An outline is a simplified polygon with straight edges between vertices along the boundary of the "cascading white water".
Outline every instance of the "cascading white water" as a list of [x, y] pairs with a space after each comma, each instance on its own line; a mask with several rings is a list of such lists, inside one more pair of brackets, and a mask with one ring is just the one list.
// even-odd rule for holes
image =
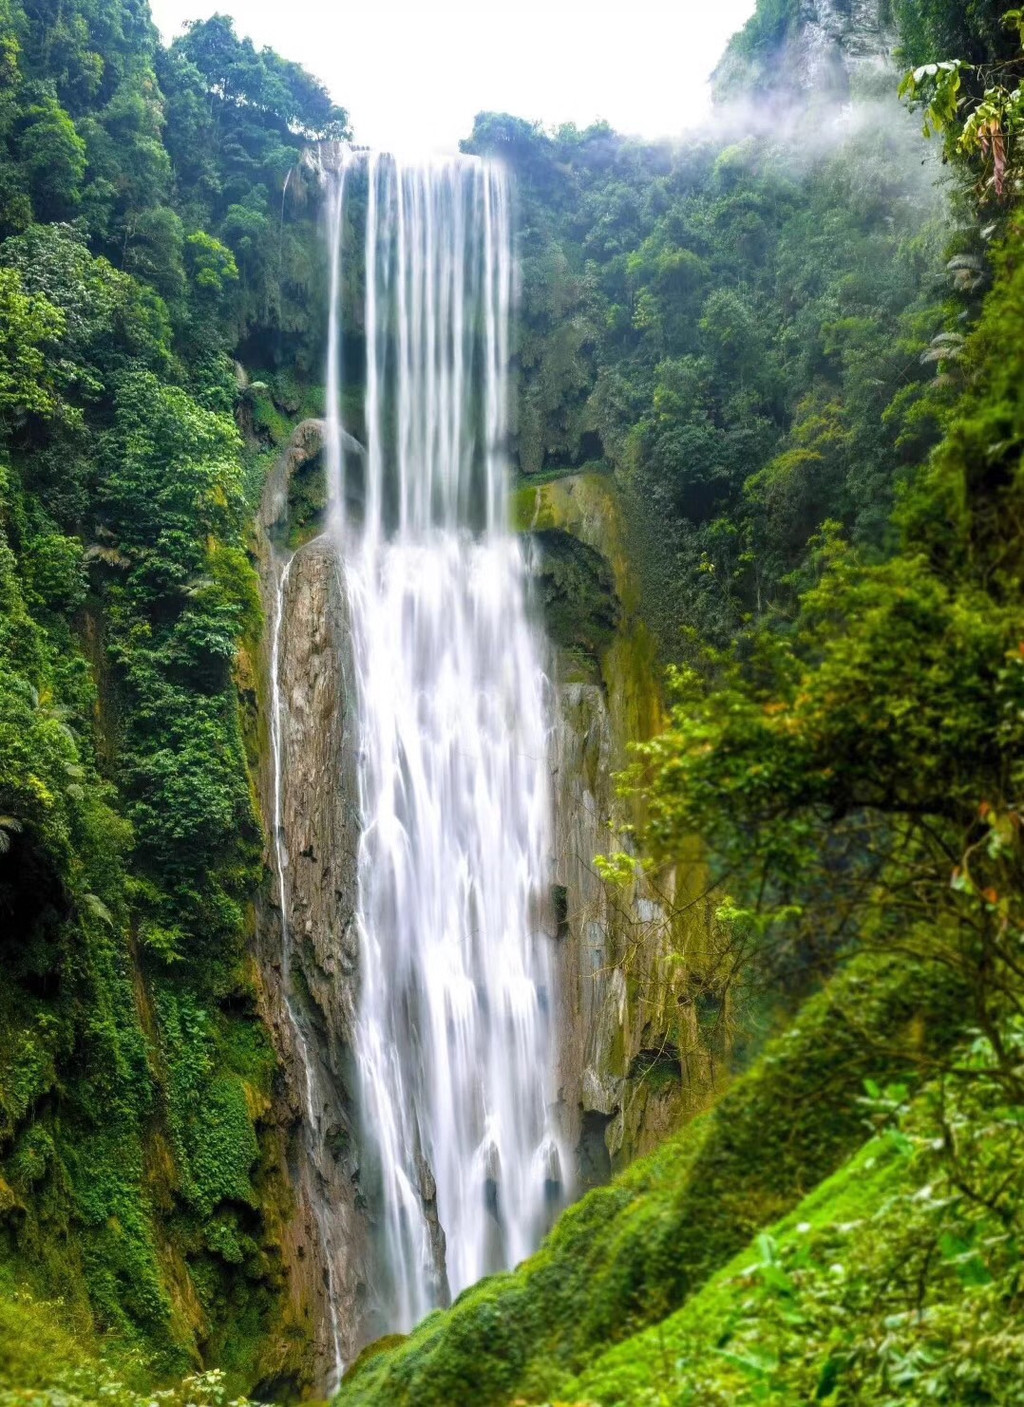
[[[327, 439], [333, 523], [340, 540], [353, 637], [359, 725], [359, 783], [362, 829], [359, 856], [360, 995], [357, 1050], [371, 1181], [379, 1181], [379, 1214], [389, 1319], [403, 1330], [481, 1276], [517, 1261], [537, 1246], [567, 1167], [551, 1113], [550, 935], [545, 932], [551, 839], [548, 760], [550, 694], [541, 642], [527, 616], [523, 548], [507, 526], [507, 451], [512, 264], [508, 189], [501, 170], [471, 158], [454, 158], [413, 165], [373, 155], [335, 163], [330, 182], [331, 296]], [[365, 180], [366, 455], [358, 495], [344, 479], [340, 346], [346, 317], [340, 275], [346, 181]]]

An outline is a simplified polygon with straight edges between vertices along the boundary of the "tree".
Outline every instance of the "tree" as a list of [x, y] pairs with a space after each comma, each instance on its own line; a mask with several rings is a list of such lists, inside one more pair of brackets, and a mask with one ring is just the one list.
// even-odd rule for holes
[[257, 51], [249, 38], [237, 38], [231, 19], [217, 13], [206, 21], [192, 21], [183, 37], [176, 40], [172, 50], [189, 62], [203, 76], [209, 93], [219, 103], [238, 110], [248, 109], [249, 120], [272, 119], [285, 131], [313, 140], [340, 139], [349, 135], [347, 113], [332, 102], [324, 85], [300, 66], [282, 58], [269, 49]]
[[18, 159], [24, 171], [36, 218], [43, 221], [64, 219], [75, 212], [81, 200], [81, 186], [86, 170], [86, 144], [69, 116], [54, 98], [44, 95], [26, 109], [19, 125], [17, 144]]
[[47, 364], [46, 347], [57, 340], [65, 328], [64, 318], [59, 309], [39, 294], [25, 293], [20, 275], [16, 270], [0, 268], [0, 417], [9, 423], [29, 413], [47, 415], [53, 411], [55, 403], [51, 370]]

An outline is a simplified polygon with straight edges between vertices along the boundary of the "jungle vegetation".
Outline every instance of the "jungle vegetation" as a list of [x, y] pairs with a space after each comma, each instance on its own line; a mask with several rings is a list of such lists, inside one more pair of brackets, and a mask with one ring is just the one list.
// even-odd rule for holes
[[0, 888], [0, 1248], [5, 1383], [23, 1387], [36, 1345], [52, 1373], [54, 1348], [32, 1318], [34, 1297], [61, 1304], [60, 1321], [86, 1347], [100, 1335], [161, 1379], [214, 1361], [234, 1384], [258, 1381], [263, 1344], [283, 1315], [276, 1218], [283, 1194], [264, 1122], [276, 1060], [257, 1012], [246, 941], [252, 897], [262, 880], [259, 827], [250, 776], [261, 609], [246, 540], [264, 462], [319, 368], [317, 224], [300, 169], [283, 207], [283, 183], [310, 141], [346, 134], [346, 115], [304, 70], [235, 36], [230, 20], [214, 17], [162, 48], [144, 2], [14, 3], [0, 6]]
[[[908, 78], [867, 68], [843, 94], [788, 91], [769, 59], [800, 22], [796, 0], [764, 0], [731, 49], [715, 124], [686, 144], [638, 144], [601, 126], [550, 132], [507, 114], [481, 114], [466, 148], [503, 156], [517, 177], [523, 281], [516, 458], [523, 478], [590, 470], [613, 478], [674, 701], [667, 731], [639, 750], [622, 784], [639, 797], [648, 821], [607, 869], [674, 858], [699, 834], [736, 980], [781, 993], [790, 1016], [712, 1110], [562, 1218], [537, 1256], [352, 1367], [341, 1402], [396, 1403], [1010, 1403], [1024, 1400], [1020, 1377], [1024, 860], [1020, 804], [1024, 703], [1020, 554], [1024, 292], [1019, 15], [990, 0], [891, 0], [880, 9]], [[294, 1397], [309, 1383], [304, 1327], [289, 1320], [279, 1245], [288, 1196], [267, 1111], [276, 1067], [246, 946], [262, 870], [252, 768], [257, 755], [260, 604], [247, 535], [267, 467], [295, 418], [319, 408], [325, 294], [309, 143], [348, 135], [347, 117], [312, 76], [211, 18], [163, 48], [142, 0], [0, 0], [0, 1398], [5, 1402], [145, 1401], [156, 1384], [178, 1401], [218, 1407], [239, 1391]]]

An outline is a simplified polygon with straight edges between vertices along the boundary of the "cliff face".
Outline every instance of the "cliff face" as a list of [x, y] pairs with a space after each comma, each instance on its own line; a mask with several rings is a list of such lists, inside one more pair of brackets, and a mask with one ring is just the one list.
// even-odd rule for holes
[[815, 101], [843, 100], [849, 93], [852, 81], [886, 64], [896, 40], [885, 0], [793, 0], [786, 6], [760, 7], [744, 29], [734, 37], [712, 79], [716, 97], [725, 100], [768, 92], [798, 101], [813, 97]]
[[886, 15], [887, 6], [879, 0], [804, 0], [792, 49], [793, 65], [806, 89], [813, 87], [816, 72], [827, 73], [827, 66], [838, 60], [850, 71], [865, 62], [872, 63], [889, 54], [895, 41], [895, 33]]
[[[367, 1321], [368, 1230], [358, 1195], [359, 1143], [354, 1121], [352, 1053], [357, 981], [354, 919], [358, 830], [347, 608], [338, 555], [327, 539], [318, 535], [293, 551], [276, 551], [296, 527], [289, 509], [296, 485], [315, 473], [321, 446], [320, 424], [304, 421], [266, 487], [258, 532], [266, 626], [264, 683], [265, 717], [260, 787], [267, 837], [266, 864], [275, 879], [259, 905], [257, 955], [262, 976], [263, 1009], [284, 1069], [277, 1091], [276, 1116], [286, 1138], [288, 1171], [296, 1194], [296, 1212], [286, 1242], [290, 1291], [313, 1340], [316, 1358], [327, 1377], [336, 1359], [348, 1361], [374, 1331]], [[272, 676], [275, 630], [278, 689], [276, 738]]]
[[703, 895], [704, 873], [696, 844], [691, 863], [657, 873], [637, 872], [626, 885], [605, 883], [594, 864], [594, 856], [633, 852], [630, 828], [641, 819], [631, 802], [617, 794], [616, 776], [629, 762], [628, 744], [652, 737], [663, 718], [653, 642], [637, 614], [636, 592], [628, 568], [619, 506], [610, 477], [582, 473], [519, 492], [517, 521], [537, 542], [536, 576], [555, 654], [558, 708], [553, 765], [556, 897], [560, 911], [559, 968], [561, 1096], [568, 1140], [576, 1148], [579, 1185], [597, 1184], [658, 1144], [673, 1127], [706, 1104], [718, 1083], [726, 1042], [727, 1013], [716, 995], [711, 971], [714, 936], [712, 905]]
[[[556, 876], [565, 893], [559, 980], [561, 1047], [561, 1095], [569, 1140], [577, 1150], [577, 1175], [581, 1186], [597, 1184], [658, 1144], [685, 1116], [701, 1108], [714, 1084], [714, 1059], [701, 1037], [689, 988], [689, 964], [702, 965], [706, 947], [707, 908], [674, 871], [638, 878], [624, 888], [606, 884], [595, 869], [594, 856], [623, 849], [624, 807], [615, 793], [614, 775], [626, 762], [624, 739], [600, 686], [576, 682], [560, 686], [555, 762]], [[692, 896], [694, 909], [681, 913]]]

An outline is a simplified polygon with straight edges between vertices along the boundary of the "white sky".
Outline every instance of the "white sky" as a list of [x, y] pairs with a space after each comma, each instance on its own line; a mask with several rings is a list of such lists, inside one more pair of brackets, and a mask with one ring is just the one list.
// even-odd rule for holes
[[469, 135], [476, 112], [502, 110], [549, 125], [573, 120], [581, 127], [600, 117], [622, 132], [650, 137], [675, 135], [701, 118], [708, 108], [707, 80], [730, 36], [754, 10], [754, 0], [501, 0], [272, 0], [150, 0], [154, 18], [166, 40], [175, 37], [185, 21], [219, 12], [232, 15], [237, 32], [304, 65], [326, 83], [336, 101], [349, 110], [356, 143], [407, 153], [455, 149], [460, 138]]

